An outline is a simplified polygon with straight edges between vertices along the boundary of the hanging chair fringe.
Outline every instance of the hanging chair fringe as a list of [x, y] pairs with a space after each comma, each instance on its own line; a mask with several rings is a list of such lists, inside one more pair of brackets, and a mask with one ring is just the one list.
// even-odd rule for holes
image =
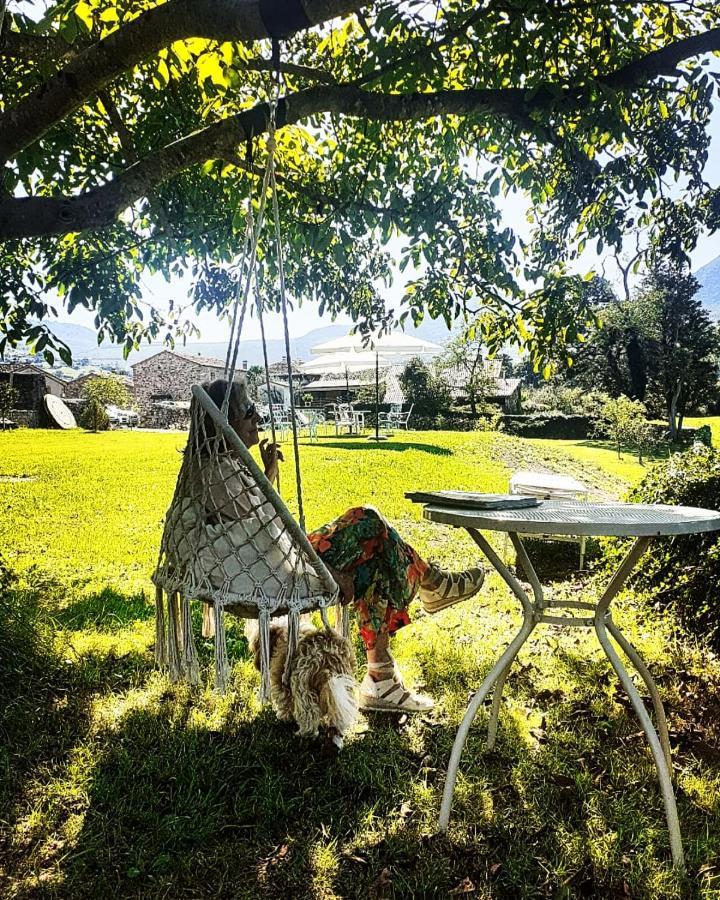
[[216, 602], [214, 610], [215, 616], [215, 657], [216, 679], [216, 689], [221, 694], [225, 694], [227, 687], [227, 682], [229, 674], [229, 664], [226, 644], [224, 610], [220, 602]]
[[156, 623], [155, 646], [155, 658], [157, 666], [164, 672], [167, 667], [167, 637], [164, 607], [164, 594], [161, 586], [156, 586]]
[[200, 682], [198, 660], [192, 625], [192, 619], [190, 602], [183, 594], [180, 599], [181, 611], [182, 652], [181, 659], [181, 669], [183, 677], [192, 685], [196, 685]]
[[269, 703], [271, 690], [270, 677], [270, 632], [271, 612], [267, 605], [262, 605], [259, 610], [258, 621], [260, 648], [260, 664], [261, 680], [260, 699], [261, 703]]
[[172, 682], [178, 681], [180, 677], [180, 659], [178, 634], [177, 597], [177, 592], [172, 592], [168, 594], [167, 603], [167, 665], [169, 677]]

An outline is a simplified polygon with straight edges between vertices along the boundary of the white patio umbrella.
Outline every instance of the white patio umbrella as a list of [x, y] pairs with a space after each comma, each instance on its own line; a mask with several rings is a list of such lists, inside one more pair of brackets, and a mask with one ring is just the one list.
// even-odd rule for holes
[[311, 348], [311, 352], [316, 355], [321, 356], [351, 351], [364, 352], [368, 350], [374, 350], [388, 358], [393, 362], [415, 356], [424, 357], [433, 356], [441, 352], [442, 347], [435, 343], [412, 336], [400, 331], [395, 331], [381, 336], [374, 336], [370, 339], [370, 343], [366, 344], [362, 335], [358, 334], [347, 335], [322, 343]]
[[303, 364], [303, 373], [310, 374], [327, 374], [335, 372], [344, 372], [347, 381], [349, 372], [363, 371], [375, 367], [375, 417], [376, 421], [375, 440], [379, 442], [379, 372], [381, 367], [388, 368], [392, 365], [392, 361], [377, 351], [347, 349], [343, 351], [337, 351], [320, 356], [316, 359]]
[[378, 363], [382, 366], [388, 366], [392, 364], [390, 360], [369, 350], [359, 352], [352, 350], [345, 350], [326, 354], [302, 364], [302, 370], [304, 374], [326, 374], [364, 371], [375, 367]]

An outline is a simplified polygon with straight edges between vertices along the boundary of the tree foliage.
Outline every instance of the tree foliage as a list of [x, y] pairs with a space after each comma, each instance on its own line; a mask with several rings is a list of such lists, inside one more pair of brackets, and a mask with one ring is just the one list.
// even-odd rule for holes
[[450, 394], [446, 382], [442, 377], [435, 375], [425, 363], [419, 358], [413, 358], [408, 361], [399, 377], [400, 382], [406, 402], [413, 405], [415, 413], [428, 416], [437, 416], [447, 411], [450, 404]]
[[447, 345], [444, 352], [437, 361], [437, 368], [440, 375], [446, 379], [450, 378], [456, 386], [460, 388], [467, 399], [471, 412], [475, 414], [478, 408], [492, 392], [496, 385], [496, 378], [489, 372], [487, 347], [478, 330], [474, 330], [458, 333]]
[[[323, 313], [347, 312], [366, 330], [409, 318], [481, 316], [491, 350], [512, 337], [538, 355], [581, 336], [591, 316], [582, 280], [567, 269], [588, 244], [620, 251], [625, 235], [643, 229], [650, 249], [687, 253], [702, 228], [715, 229], [720, 221], [720, 193], [703, 176], [709, 142], [707, 127], [718, 79], [704, 64], [720, 47], [720, 10], [711, 3], [606, 4], [595, 2], [423, 0], [303, 0], [304, 24], [296, 3], [272, 0], [53, 0], [39, 23], [9, 10], [0, 37], [0, 242], [0, 350], [24, 340], [47, 355], [62, 349], [45, 327], [55, 293], [68, 311], [80, 306], [95, 311], [98, 336], [121, 342], [128, 350], [146, 338], [182, 336], [192, 330], [186, 313], [209, 308], [225, 311], [236, 288], [233, 282], [249, 201], [257, 207], [274, 87], [270, 31], [282, 38], [276, 150], [288, 288], [297, 299], [317, 301]], [[141, 275], [148, 271], [191, 278], [196, 286], [186, 308], [176, 305], [166, 315], [141, 303]], [[518, 190], [532, 204], [531, 234], [521, 241], [502, 221], [498, 198]], [[269, 225], [260, 236], [259, 265], [265, 305], [277, 306], [277, 265]], [[388, 309], [380, 291], [396, 275], [395, 260], [408, 277], [400, 305]]]
[[111, 375], [103, 376], [99, 375], [87, 380], [82, 391], [83, 397], [88, 401], [83, 414], [83, 425], [95, 432], [109, 428], [109, 417], [106, 410], [107, 405], [114, 405], [125, 408], [132, 405], [132, 396], [124, 384], [118, 378]]
[[666, 420], [671, 441], [675, 439], [686, 413], [718, 400], [718, 332], [708, 313], [695, 296], [699, 287], [695, 278], [677, 260], [655, 260], [650, 271], [630, 299], [608, 303], [598, 313], [600, 325], [587, 342], [576, 351], [573, 367], [566, 372], [566, 377], [587, 389], [599, 387], [615, 397], [625, 395], [646, 404], [651, 413]]

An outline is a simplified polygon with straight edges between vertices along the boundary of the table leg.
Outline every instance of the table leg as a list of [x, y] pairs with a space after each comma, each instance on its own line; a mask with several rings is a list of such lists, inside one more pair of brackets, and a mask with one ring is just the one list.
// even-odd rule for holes
[[501, 693], [508, 671], [520, 649], [536, 626], [533, 607], [522, 587], [495, 552], [484, 536], [474, 529], [468, 529], [471, 536], [488, 558], [498, 572], [518, 598], [523, 606], [524, 618], [522, 626], [514, 639], [488, 674], [471, 700], [457, 733], [452, 750], [444, 788], [439, 821], [439, 831], [446, 832], [448, 828], [454, 790], [460, 760], [472, 723], [487, 695], [494, 685], [496, 691], [488, 734], [488, 745], [494, 744]]
[[[488, 734], [486, 746], [486, 750], [492, 750], [495, 744], [501, 701], [506, 679], [517, 653], [517, 651], [508, 661], [498, 677], [493, 692], [493, 698], [488, 727]], [[542, 587], [525, 549], [517, 533], [508, 534], [525, 573], [532, 586], [535, 602], [535, 611], [543, 609], [544, 605], [544, 597]]]
[[[610, 602], [624, 584], [637, 561], [642, 556], [651, 538], [638, 538], [618, 569], [598, 604], [595, 616], [595, 629], [599, 642], [627, 693], [643, 728], [654, 758], [664, 802], [674, 865], [681, 868], [685, 865], [677, 811], [670, 773], [670, 768], [665, 753], [669, 748], [663, 747], [647, 711], [637, 690], [610, 641], [606, 632], [606, 616]], [[607, 624], [612, 634], [615, 629], [622, 639], [618, 641], [621, 647], [625, 650], [624, 643], [633, 650], [633, 655], [628, 654], [634, 663], [640, 659], [636, 652], [615, 628]], [[664, 712], [660, 721], [665, 722]], [[642, 667], [649, 676], [643, 662]], [[644, 678], [644, 672], [639, 669], [640, 673]], [[657, 693], [655, 688], [653, 699]]]
[[666, 719], [661, 699], [656, 685], [647, 667], [637, 651], [609, 617], [606, 622], [606, 627], [625, 654], [631, 661], [645, 683], [650, 693], [655, 714], [656, 727], [658, 732], [665, 760], [668, 767], [672, 771], [671, 749]]

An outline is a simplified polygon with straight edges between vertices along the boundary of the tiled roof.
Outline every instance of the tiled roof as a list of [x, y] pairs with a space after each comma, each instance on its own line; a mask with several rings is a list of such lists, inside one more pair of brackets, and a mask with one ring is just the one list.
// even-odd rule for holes
[[179, 352], [167, 349], [164, 349], [159, 351], [151, 356], [132, 364], [132, 368], [144, 365], [145, 363], [159, 355], [167, 353], [193, 363], [210, 368], [225, 369], [225, 362], [217, 358], [205, 357], [198, 355], [193, 355]]

